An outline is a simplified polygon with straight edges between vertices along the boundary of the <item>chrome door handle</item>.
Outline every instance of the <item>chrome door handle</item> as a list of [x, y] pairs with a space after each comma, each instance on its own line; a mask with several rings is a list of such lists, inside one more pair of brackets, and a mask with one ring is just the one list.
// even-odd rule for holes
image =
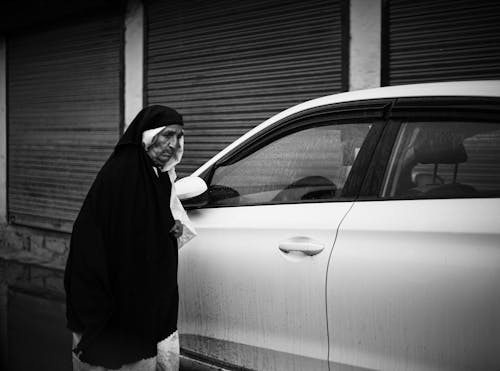
[[300, 252], [306, 255], [311, 256], [318, 254], [324, 250], [324, 244], [318, 242], [313, 240], [309, 237], [297, 236], [281, 242], [279, 245], [280, 250], [285, 253], [296, 252]]

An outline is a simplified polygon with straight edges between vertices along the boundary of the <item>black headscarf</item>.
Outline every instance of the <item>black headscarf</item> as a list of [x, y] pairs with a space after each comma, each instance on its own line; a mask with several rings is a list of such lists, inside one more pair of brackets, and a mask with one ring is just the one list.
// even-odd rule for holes
[[167, 337], [176, 330], [178, 307], [177, 271], [178, 261], [177, 239], [169, 232], [174, 223], [170, 208], [171, 183], [168, 174], [155, 175], [153, 163], [142, 146], [142, 132], [169, 124], [183, 124], [182, 116], [171, 108], [155, 105], [143, 109], [136, 117], [119, 141], [113, 153], [101, 169], [89, 191], [73, 227], [65, 277], [68, 328], [77, 333], [82, 333], [82, 338], [75, 351], [84, 362], [109, 368], [118, 368], [124, 364], [155, 356], [157, 352], [157, 343]]

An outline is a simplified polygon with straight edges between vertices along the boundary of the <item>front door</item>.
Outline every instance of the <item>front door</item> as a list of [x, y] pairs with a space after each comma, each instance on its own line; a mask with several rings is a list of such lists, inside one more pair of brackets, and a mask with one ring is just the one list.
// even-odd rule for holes
[[308, 124], [288, 131], [283, 129], [277, 134], [269, 133], [243, 153], [237, 151], [222, 163], [216, 165], [208, 185], [209, 200], [206, 206], [188, 212], [199, 235], [180, 250], [180, 314], [179, 329], [182, 349], [218, 362], [258, 370], [328, 370], [328, 337], [325, 289], [327, 268], [339, 224], [352, 206], [352, 197], [345, 197], [344, 188], [356, 158], [361, 157], [369, 137], [374, 135], [374, 125], [365, 122], [344, 124], [333, 121], [314, 124]]

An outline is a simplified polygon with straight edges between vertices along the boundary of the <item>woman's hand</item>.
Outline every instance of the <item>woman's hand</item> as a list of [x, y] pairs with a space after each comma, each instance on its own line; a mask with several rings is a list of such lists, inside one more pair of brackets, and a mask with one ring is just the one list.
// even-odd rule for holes
[[180, 220], [175, 220], [175, 223], [173, 227], [171, 228], [170, 233], [171, 233], [177, 238], [178, 238], [182, 235], [183, 231], [183, 225]]

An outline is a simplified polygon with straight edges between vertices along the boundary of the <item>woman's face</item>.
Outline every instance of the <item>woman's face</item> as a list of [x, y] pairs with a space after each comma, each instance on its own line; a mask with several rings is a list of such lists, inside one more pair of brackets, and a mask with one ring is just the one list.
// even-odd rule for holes
[[169, 159], [178, 151], [180, 144], [180, 140], [184, 134], [182, 125], [167, 125], [163, 130], [154, 137], [152, 142], [147, 151], [148, 154], [157, 166], [164, 166]]

